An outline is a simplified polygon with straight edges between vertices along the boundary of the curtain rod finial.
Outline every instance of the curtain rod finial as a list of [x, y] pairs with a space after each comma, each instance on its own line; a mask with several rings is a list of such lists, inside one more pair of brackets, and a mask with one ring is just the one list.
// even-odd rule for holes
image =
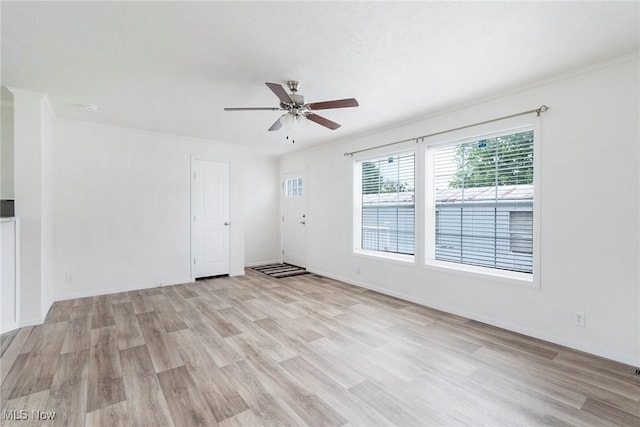
[[539, 117], [541, 113], [548, 111], [549, 107], [545, 105], [542, 105], [536, 110], [537, 114], [538, 118]]

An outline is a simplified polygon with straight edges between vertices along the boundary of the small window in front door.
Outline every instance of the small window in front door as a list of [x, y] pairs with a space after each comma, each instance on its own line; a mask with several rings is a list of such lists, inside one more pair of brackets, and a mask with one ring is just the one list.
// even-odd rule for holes
[[302, 178], [298, 177], [296, 178], [286, 179], [286, 197], [290, 198], [293, 197], [300, 197], [303, 195]]

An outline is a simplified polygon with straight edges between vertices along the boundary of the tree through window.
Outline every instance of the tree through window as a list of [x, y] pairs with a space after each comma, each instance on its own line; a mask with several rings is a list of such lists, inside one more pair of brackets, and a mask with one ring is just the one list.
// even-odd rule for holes
[[435, 230], [435, 260], [529, 273], [533, 272], [533, 252], [532, 248], [533, 224], [534, 135], [532, 130], [519, 132], [467, 142], [432, 148], [434, 161], [432, 174], [433, 198], [436, 220], [433, 226]]

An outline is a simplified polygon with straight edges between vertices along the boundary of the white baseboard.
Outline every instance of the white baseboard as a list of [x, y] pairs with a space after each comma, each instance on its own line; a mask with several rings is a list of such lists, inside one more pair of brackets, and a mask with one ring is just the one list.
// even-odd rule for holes
[[80, 298], [92, 297], [117, 293], [133, 291], [153, 288], [170, 286], [187, 283], [193, 283], [188, 277], [184, 279], [166, 282], [141, 285], [134, 285], [125, 287], [104, 289], [71, 293], [64, 294], [56, 296], [55, 301], [59, 301]]
[[495, 318], [445, 305], [435, 304], [429, 301], [421, 299], [369, 285], [369, 284], [338, 276], [328, 272], [318, 270], [311, 268], [306, 268], [310, 272], [336, 280], [352, 285], [375, 291], [384, 294], [431, 308], [464, 317], [507, 330], [525, 335], [594, 355], [612, 360], [632, 366], [640, 366], [640, 359], [630, 355], [615, 352], [573, 341], [567, 338], [547, 333], [526, 328]]
[[249, 268], [257, 266], [272, 264], [279, 264], [282, 262], [280, 258], [275, 260], [270, 260], [260, 261], [255, 262], [253, 261], [245, 263], [245, 267]]
[[12, 331], [19, 328], [19, 323], [15, 322], [14, 323], [8, 324], [3, 324], [0, 329], [0, 335], [10, 331]]
[[157, 283], [145, 285], [137, 285], [119, 288], [104, 289], [58, 295], [53, 301], [49, 302], [48, 301], [49, 307], [43, 318], [35, 318], [24, 320], [12, 325], [3, 325], [2, 329], [0, 333], [4, 333], [13, 330], [13, 329], [39, 325], [44, 323], [44, 318], [55, 301], [60, 301], [79, 298], [91, 297], [138, 290], [147, 289], [158, 287], [170, 286], [185, 283], [190, 283], [191, 281], [187, 279], [173, 282], [167, 282], [160, 284]]
[[25, 320], [8, 324], [4, 324], [0, 329], [0, 334], [2, 334], [21, 328], [40, 325], [44, 323], [44, 319], [40, 318], [34, 318]]
[[43, 319], [46, 319], [46, 317], [54, 302], [54, 300], [50, 300], [42, 303], [41, 311], [41, 315]]
[[19, 327], [21, 328], [31, 326], [35, 326], [40, 325], [44, 323], [44, 319], [42, 318], [33, 318], [31, 319], [23, 320], [19, 322]]

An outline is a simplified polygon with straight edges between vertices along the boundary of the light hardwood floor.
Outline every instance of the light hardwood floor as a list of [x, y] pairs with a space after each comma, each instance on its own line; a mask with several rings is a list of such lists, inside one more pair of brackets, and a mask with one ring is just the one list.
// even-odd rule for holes
[[[245, 277], [219, 278], [182, 285], [56, 302], [42, 325], [26, 328], [1, 336], [1, 389], [3, 425], [118, 426], [272, 426], [277, 425], [308, 426], [543, 425], [640, 425], [640, 377], [633, 376], [631, 367], [324, 278], [307, 275], [278, 280], [248, 269]], [[57, 413], [55, 420], [34, 422], [32, 410]], [[26, 409], [29, 420], [6, 420]]]

